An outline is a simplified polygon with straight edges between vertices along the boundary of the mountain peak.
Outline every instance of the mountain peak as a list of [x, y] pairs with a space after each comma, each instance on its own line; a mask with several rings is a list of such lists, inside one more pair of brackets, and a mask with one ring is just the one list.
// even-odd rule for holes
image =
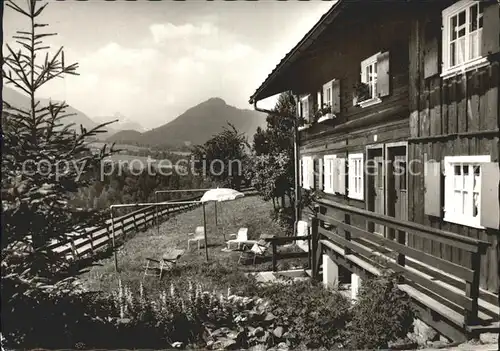
[[218, 97], [212, 97], [206, 101], [206, 103], [222, 105], [226, 105], [226, 103], [222, 98]]

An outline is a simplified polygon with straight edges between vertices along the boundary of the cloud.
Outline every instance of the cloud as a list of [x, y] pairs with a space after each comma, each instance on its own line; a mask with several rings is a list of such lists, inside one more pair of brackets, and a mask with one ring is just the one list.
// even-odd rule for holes
[[108, 69], [117, 70], [128, 68], [133, 68], [146, 65], [156, 61], [160, 58], [161, 54], [156, 48], [129, 48], [121, 46], [115, 42], [111, 42], [100, 48], [96, 51], [80, 59], [80, 66], [84, 69], [90, 71], [99, 71]]
[[188, 23], [181, 25], [177, 26], [171, 23], [164, 23], [160, 24], [152, 24], [149, 28], [152, 35], [155, 43], [162, 43], [169, 40], [183, 38], [187, 38], [195, 36], [212, 36], [218, 34], [218, 28], [210, 23], [203, 23], [198, 26]]
[[[180, 8], [172, 7], [172, 11], [159, 11], [146, 1], [144, 7], [138, 3], [137, 7], [124, 6], [122, 11], [101, 15], [100, 7], [84, 6], [82, 11], [105, 20], [90, 28], [76, 24], [88, 22], [88, 16], [62, 5], [53, 7], [54, 21], [64, 36], [46, 38], [54, 50], [64, 43], [66, 62], [79, 62], [78, 76], [54, 81], [41, 89], [39, 96], [64, 100], [90, 117], [111, 115], [117, 112], [148, 127], [155, 127], [167, 122], [192, 106], [214, 96], [222, 97], [227, 103], [243, 108], [249, 108], [248, 98], [263, 81], [279, 61], [316, 21], [331, 3], [325, 2], [320, 6], [303, 8], [292, 16], [281, 11], [275, 14], [265, 10], [257, 9], [221, 6], [219, 11], [207, 5]], [[17, 28], [18, 23], [11, 19], [8, 28]]]
[[246, 102], [248, 93], [241, 90], [241, 81], [251, 81], [252, 68], [262, 57], [249, 45], [243, 42], [232, 33], [220, 29], [213, 24], [205, 22], [199, 25], [191, 24], [175, 25], [171, 23], [149, 24], [149, 36], [133, 45], [121, 44], [110, 42], [91, 52], [83, 53], [72, 52], [78, 58], [80, 76], [67, 78], [64, 83], [54, 83], [42, 91], [43, 95], [66, 99], [72, 105], [90, 116], [108, 116], [118, 111], [148, 127], [154, 127], [167, 122], [195, 104], [214, 96], [222, 97], [229, 103], [237, 105]]
[[252, 52], [254, 50], [249, 46], [241, 43], [237, 43], [229, 48], [213, 49], [208, 49], [201, 47], [197, 47], [194, 51], [194, 56], [202, 60], [211, 61], [221, 61], [228, 62], [237, 60], [243, 58]]

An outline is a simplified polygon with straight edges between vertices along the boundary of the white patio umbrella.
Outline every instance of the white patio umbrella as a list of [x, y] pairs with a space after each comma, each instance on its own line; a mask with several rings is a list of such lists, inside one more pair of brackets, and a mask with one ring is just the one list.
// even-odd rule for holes
[[205, 192], [200, 201], [202, 202], [217, 201], [215, 202], [229, 201], [234, 200], [241, 197], [244, 197], [244, 193], [238, 191], [233, 189], [227, 188], [217, 188], [215, 189], [211, 189]]
[[206, 232], [206, 224], [205, 203], [214, 201], [215, 203], [219, 202], [230, 201], [234, 200], [238, 198], [244, 197], [244, 193], [238, 191], [233, 189], [227, 188], [217, 188], [215, 189], [211, 189], [205, 192], [200, 200], [203, 204], [204, 229], [205, 237], [205, 245], [206, 257], [208, 261], [208, 257], [207, 239]]

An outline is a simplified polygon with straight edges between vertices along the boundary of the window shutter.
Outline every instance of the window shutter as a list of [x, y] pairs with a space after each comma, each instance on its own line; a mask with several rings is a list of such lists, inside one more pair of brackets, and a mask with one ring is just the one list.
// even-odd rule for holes
[[[441, 217], [442, 213], [441, 198], [441, 166], [440, 162], [433, 161], [429, 161], [424, 163], [424, 208], [425, 214], [430, 216]], [[447, 179], [453, 179], [451, 174]]]
[[301, 174], [302, 188], [307, 188], [307, 170], [306, 172], [307, 166], [307, 158], [304, 157], [302, 160], [301, 170]]
[[324, 184], [323, 177], [324, 173], [323, 162], [323, 158], [320, 157], [318, 160], [318, 190], [323, 190], [323, 182]]
[[329, 162], [328, 158], [325, 157], [323, 161], [324, 171], [324, 176], [323, 191], [328, 192], [330, 186], [329, 185]]
[[348, 175], [347, 190], [348, 197], [349, 195], [349, 194], [354, 192], [354, 178], [355, 168], [353, 160], [349, 158], [348, 161], [347, 171]]
[[377, 56], [377, 93], [379, 97], [389, 96], [390, 92], [390, 72], [389, 51], [387, 51], [382, 53]]
[[318, 169], [318, 163], [316, 158], [311, 158], [312, 171], [311, 174], [311, 189], [316, 189], [317, 187], [317, 182], [316, 184], [317, 179]]
[[498, 53], [500, 50], [500, 4], [496, 3], [488, 4], [490, 5], [485, 4], [483, 15], [482, 47], [482, 55], [485, 56]]
[[300, 164], [298, 168], [299, 173], [298, 175], [300, 188], [301, 186], [302, 188], [304, 183], [303, 178], [303, 173], [304, 160], [302, 159], [300, 159]]
[[440, 31], [441, 22], [439, 18], [434, 18], [428, 21], [425, 26], [425, 32], [424, 55], [424, 78], [428, 78], [435, 75], [439, 73], [439, 69], [440, 65], [439, 60], [439, 43], [437, 35]]
[[320, 109], [322, 108], [323, 102], [322, 91], [318, 91], [317, 94], [317, 99], [316, 97], [317, 102], [317, 106], [319, 110]]
[[338, 164], [337, 169], [338, 169], [337, 184], [338, 184], [337, 189], [338, 193], [344, 195], [346, 194], [346, 186], [345, 182], [346, 170], [346, 162], [345, 158], [338, 158], [337, 160]]
[[340, 80], [336, 79], [335, 79], [332, 84], [332, 113], [336, 114], [341, 112], [341, 107], [340, 100], [341, 96], [340, 85]]
[[307, 176], [309, 183], [309, 189], [314, 189], [314, 158], [310, 157], [308, 158], [309, 164]]
[[296, 104], [297, 116], [299, 117], [303, 117], [302, 114], [301, 102], [300, 99], [296, 99]]
[[453, 186], [454, 176], [453, 165], [449, 164], [445, 164], [444, 171], [444, 196], [445, 194], [444, 201], [444, 212], [450, 211], [450, 207], [453, 206]]
[[481, 163], [481, 169], [480, 167], [481, 177], [480, 212], [480, 224], [485, 227], [493, 229], [500, 229], [500, 215], [499, 192], [500, 175], [499, 164], [494, 162], [488, 163]]
[[316, 101], [315, 103], [316, 97], [313, 95], [315, 94], [310, 94], [308, 98], [309, 116], [309, 123], [315, 122], [314, 121], [314, 113], [315, 107]]
[[338, 190], [338, 179], [337, 175], [338, 169], [338, 161], [336, 157], [332, 159], [331, 160], [331, 189], [333, 193], [336, 193]]

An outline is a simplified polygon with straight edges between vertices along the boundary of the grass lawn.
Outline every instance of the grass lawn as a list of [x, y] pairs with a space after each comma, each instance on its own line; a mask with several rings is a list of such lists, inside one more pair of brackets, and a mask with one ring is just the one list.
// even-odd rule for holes
[[[191, 250], [187, 252], [187, 233], [194, 231], [195, 227], [203, 225], [203, 212], [201, 207], [177, 215], [160, 225], [159, 234], [155, 226], [130, 238], [119, 248], [118, 257], [119, 275], [115, 272], [113, 256], [99, 260], [94, 267], [80, 277], [85, 286], [91, 290], [117, 291], [119, 278], [126, 285], [134, 289], [138, 288], [142, 279], [145, 289], [152, 291], [169, 290], [172, 282], [182, 290], [189, 282], [202, 284], [203, 288], [208, 290], [225, 291], [230, 287], [235, 292], [248, 287], [248, 280], [242, 273], [252, 271], [271, 271], [271, 260], [270, 255], [253, 266], [251, 262], [238, 264], [239, 252], [223, 252], [222, 249], [226, 246], [222, 233], [216, 229], [215, 222], [214, 203], [206, 205], [207, 230], [209, 263], [206, 262], [204, 247], [197, 251], [196, 243], [192, 243]], [[258, 239], [261, 234], [268, 234], [285, 237], [286, 233], [270, 218], [272, 204], [261, 200], [258, 196], [249, 196], [229, 202], [218, 204], [218, 221], [225, 233], [236, 233], [240, 227], [247, 227], [249, 239]], [[146, 257], [159, 258], [167, 251], [173, 248], [186, 249], [185, 254], [179, 259], [177, 267], [165, 273], [161, 281], [155, 276], [143, 276]], [[301, 266], [306, 263], [307, 259], [280, 260], [278, 268], [284, 269]], [[289, 251], [299, 251], [295, 246], [281, 249]]]

